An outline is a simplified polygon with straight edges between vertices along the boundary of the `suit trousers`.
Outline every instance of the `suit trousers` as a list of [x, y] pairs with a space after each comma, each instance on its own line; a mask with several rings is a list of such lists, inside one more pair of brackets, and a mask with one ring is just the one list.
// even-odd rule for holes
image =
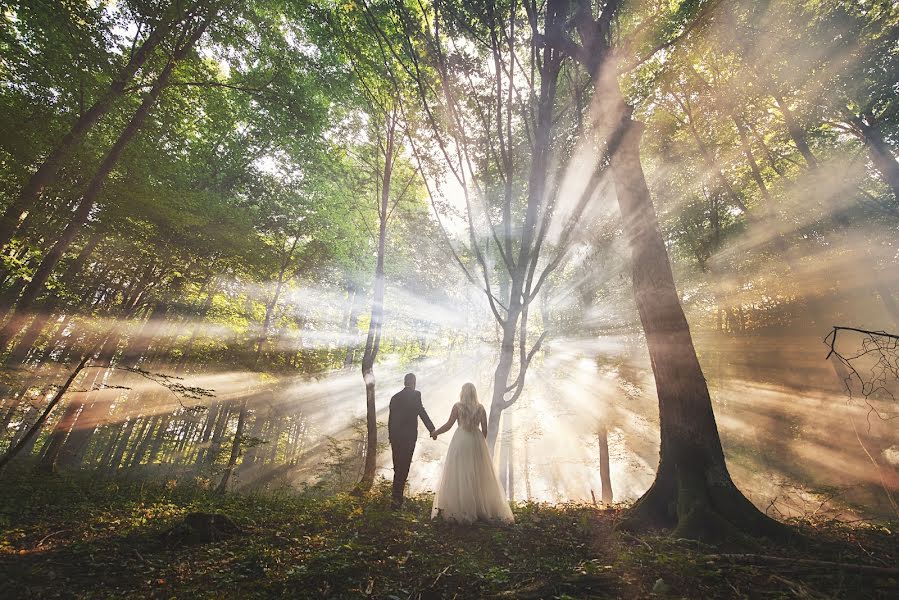
[[402, 503], [404, 490], [408, 476], [416, 444], [416, 440], [406, 441], [398, 441], [391, 441], [394, 472], [392, 495], [394, 502]]

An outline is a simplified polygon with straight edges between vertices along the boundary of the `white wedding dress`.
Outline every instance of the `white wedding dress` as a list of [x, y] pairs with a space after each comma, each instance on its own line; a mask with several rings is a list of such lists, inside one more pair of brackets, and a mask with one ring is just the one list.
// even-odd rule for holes
[[[481, 415], [471, 419], [458, 418], [458, 426], [450, 442], [444, 462], [432, 509], [432, 517], [460, 523], [471, 523], [478, 520], [496, 523], [512, 523], [514, 518], [499, 481], [484, 438], [477, 425]], [[461, 407], [457, 405], [461, 415]]]

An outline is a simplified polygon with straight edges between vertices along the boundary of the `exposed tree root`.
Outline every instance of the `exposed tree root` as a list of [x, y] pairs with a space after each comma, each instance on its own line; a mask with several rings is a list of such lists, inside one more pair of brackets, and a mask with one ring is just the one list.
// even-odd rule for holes
[[661, 469], [653, 485], [627, 513], [619, 528], [630, 531], [637, 531], [649, 529], [670, 529], [675, 537], [693, 539], [715, 544], [734, 542], [751, 545], [753, 538], [763, 537], [783, 542], [795, 541], [800, 537], [796, 531], [762, 513], [739, 491], [726, 474], [715, 473], [716, 477], [693, 470], [683, 470], [681, 477], [674, 477]]
[[707, 560], [726, 560], [737, 563], [752, 564], [791, 565], [833, 569], [869, 574], [887, 577], [894, 577], [899, 576], [899, 568], [881, 567], [874, 565], [870, 565], [851, 563], [844, 563], [832, 561], [783, 557], [753, 554], [714, 554], [706, 556]]

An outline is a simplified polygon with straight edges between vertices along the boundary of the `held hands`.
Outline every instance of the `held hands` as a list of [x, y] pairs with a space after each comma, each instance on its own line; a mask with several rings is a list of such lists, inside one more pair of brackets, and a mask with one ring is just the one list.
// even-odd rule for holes
[[432, 440], [436, 440], [439, 434], [435, 430], [430, 433], [430, 436]]

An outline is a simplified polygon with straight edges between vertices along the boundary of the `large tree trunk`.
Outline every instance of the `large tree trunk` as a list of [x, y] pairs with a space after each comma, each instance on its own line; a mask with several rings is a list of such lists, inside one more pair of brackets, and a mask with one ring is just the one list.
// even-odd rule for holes
[[643, 126], [631, 118], [631, 109], [624, 101], [617, 79], [617, 67], [612, 60], [594, 65], [594, 87], [601, 118], [599, 132], [611, 151], [611, 169], [624, 230], [630, 245], [633, 285], [638, 312], [645, 335], [658, 394], [661, 437], [660, 461], [655, 482], [630, 511], [625, 525], [632, 527], [650, 525], [675, 528], [675, 536], [719, 540], [737, 531], [774, 535], [785, 531], [783, 526], [762, 514], [734, 485], [727, 469], [707, 387], [675, 285], [667, 252], [640, 160], [640, 142]]
[[884, 139], [872, 117], [869, 122], [859, 117], [853, 116], [852, 121], [862, 140], [866, 144], [869, 156], [876, 170], [880, 173], [883, 180], [890, 188], [897, 202], [899, 202], [899, 162], [893, 154], [891, 149]]
[[63, 164], [91, 128], [110, 110], [113, 105], [125, 92], [126, 86], [176, 24], [184, 18], [183, 4], [176, 1], [175, 5], [181, 7], [169, 20], [164, 20], [153, 30], [116, 75], [105, 93], [87, 110], [80, 116], [25, 184], [18, 197], [5, 210], [0, 217], [0, 250], [8, 244], [15, 232], [23, 212], [31, 209], [39, 199], [45, 187], [53, 182]]

